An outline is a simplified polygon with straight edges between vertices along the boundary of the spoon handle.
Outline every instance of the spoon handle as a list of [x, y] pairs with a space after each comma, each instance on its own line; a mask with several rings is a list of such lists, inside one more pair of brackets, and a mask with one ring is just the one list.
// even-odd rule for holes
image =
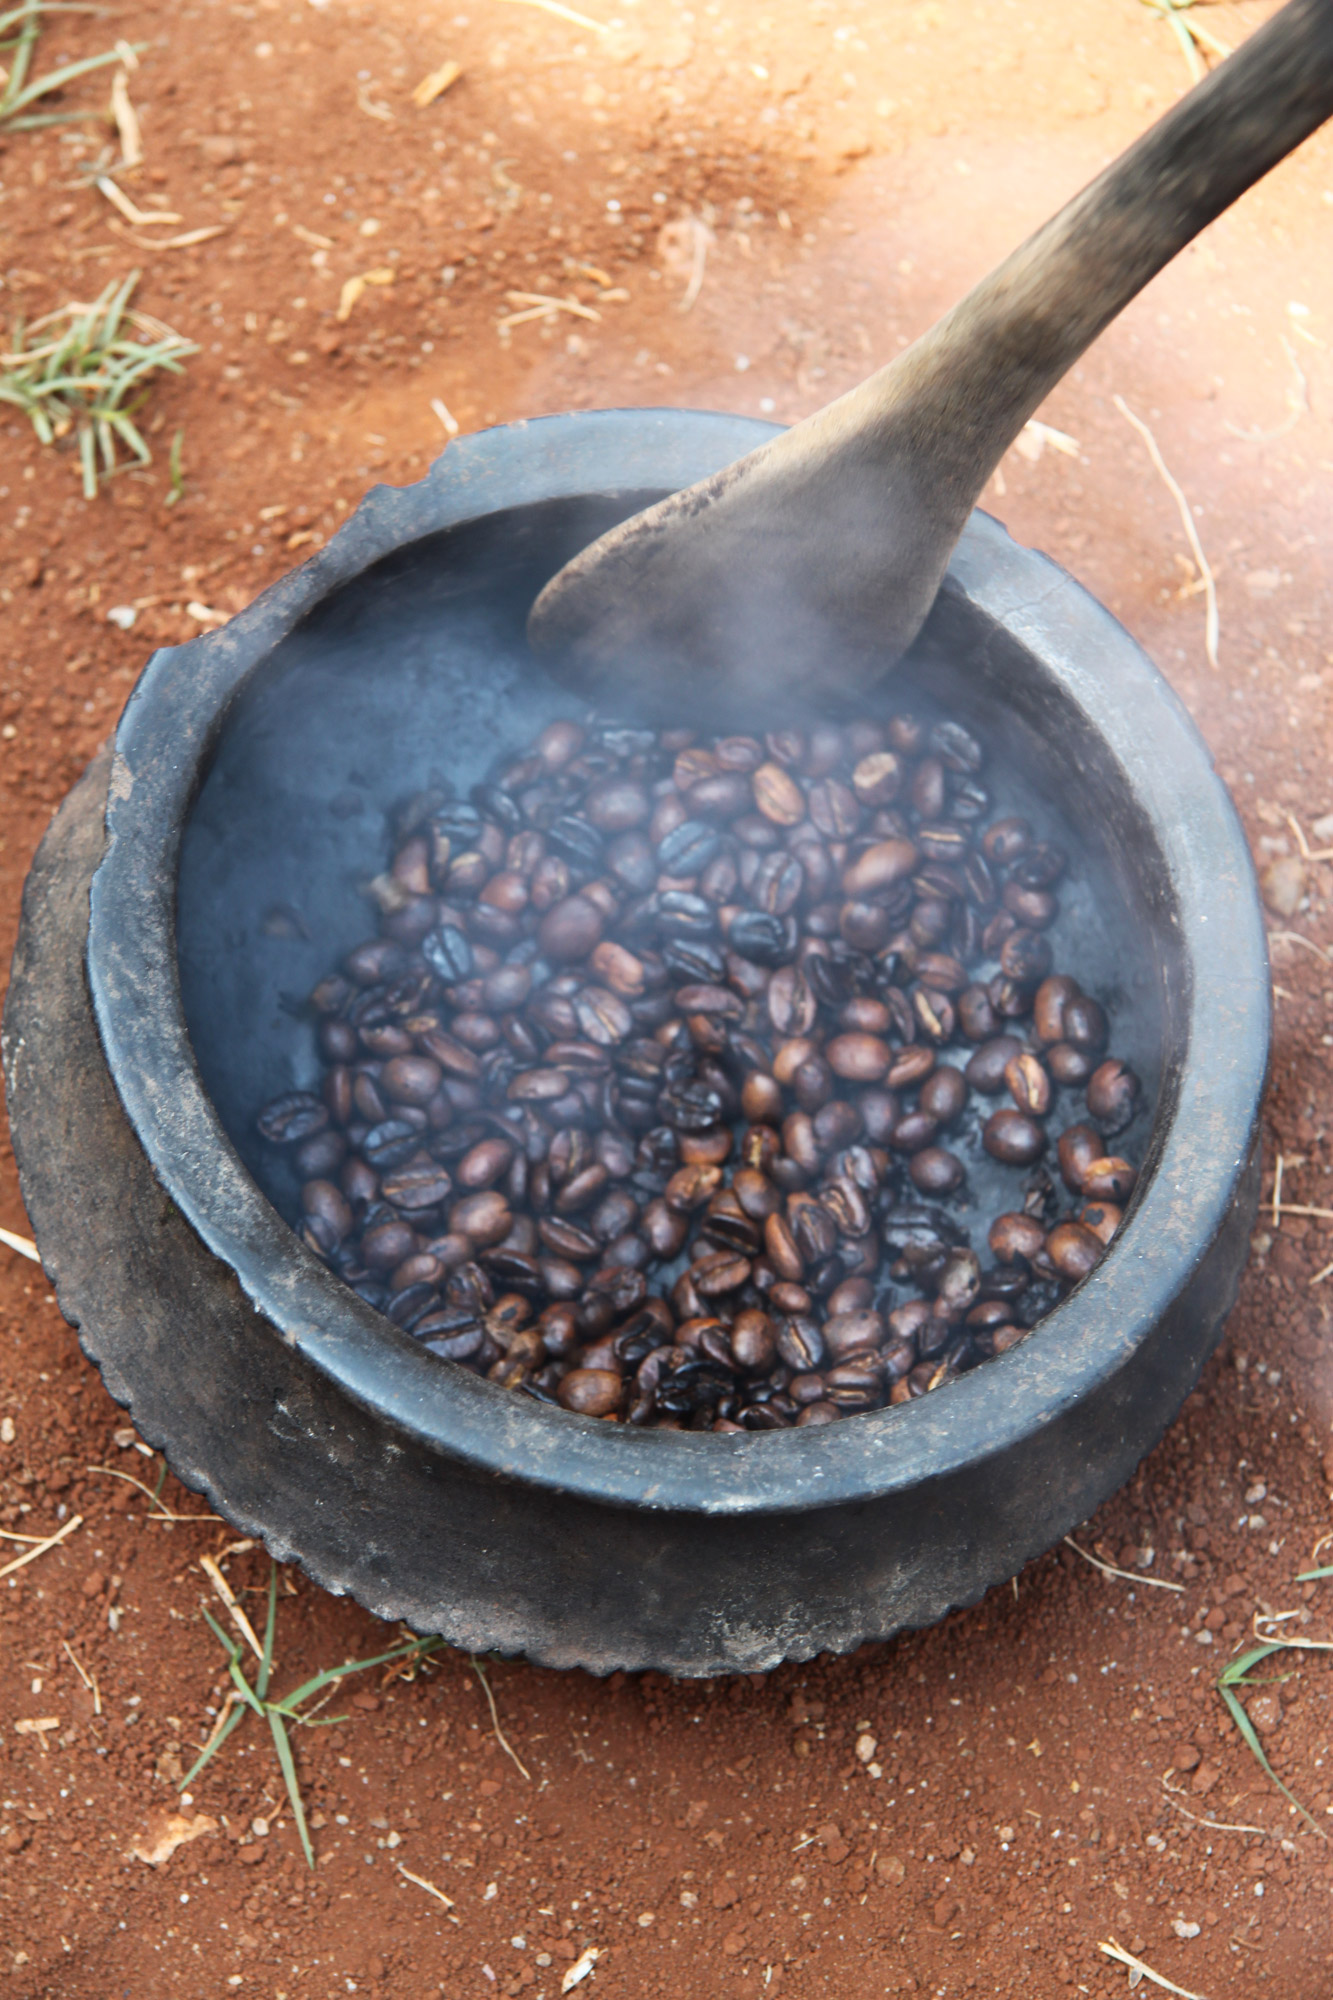
[[[910, 350], [841, 401], [876, 400], [891, 430], [906, 413], [917, 436], [929, 436], [934, 485], [932, 510], [957, 515], [959, 528], [1000, 457], [1051, 388], [1138, 292], [1207, 225], [1333, 114], [1333, 0], [1288, 0], [1288, 4], [953, 308]], [[874, 427], [873, 413], [863, 406], [857, 419]]]

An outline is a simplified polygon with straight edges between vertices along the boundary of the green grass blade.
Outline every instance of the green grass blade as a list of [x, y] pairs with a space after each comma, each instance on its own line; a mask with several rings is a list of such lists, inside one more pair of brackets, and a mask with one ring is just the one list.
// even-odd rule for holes
[[83, 75], [121, 60], [119, 53], [113, 50], [66, 65], [58, 69], [41, 75], [14, 96], [7, 115], [21, 111], [28, 105]]
[[106, 10], [98, 5], [78, 4], [78, 0], [41, 0], [35, 7], [30, 0], [24, 0], [24, 4], [0, 16], [0, 36], [7, 34], [10, 28], [23, 21], [33, 23], [30, 32], [35, 40], [38, 27], [38, 17], [48, 14], [73, 13], [92, 15], [103, 15]]
[[271, 1562], [267, 1615], [262, 1657], [257, 1682], [257, 1691], [261, 1701], [266, 1697], [272, 1670], [276, 1614], [278, 1569], [276, 1562]]
[[10, 118], [0, 103], [0, 131], [13, 132], [42, 129], [63, 123], [82, 122], [97, 115], [91, 110], [74, 110], [60, 113], [32, 114]]
[[242, 1704], [233, 1707], [220, 1730], [209, 1745], [204, 1750], [181, 1782], [177, 1790], [184, 1791], [188, 1788], [197, 1775], [220, 1750], [235, 1728], [248, 1712]]
[[296, 1824], [308, 1865], [313, 1870], [316, 1865], [306, 1821], [293, 1752], [284, 1721], [274, 1707], [269, 1707], [267, 1711], [276, 1749]]
[[151, 453], [127, 412], [110, 412], [106, 420], [127, 445], [141, 464], [146, 465], [151, 463]]
[[9, 107], [23, 88], [39, 32], [38, 8], [35, 4], [22, 6], [10, 19], [24, 21], [17, 42], [16, 53], [0, 104], [0, 115], [7, 115]]
[[1305, 1808], [1294, 1792], [1289, 1792], [1263, 1753], [1263, 1746], [1255, 1734], [1255, 1726], [1241, 1705], [1241, 1700], [1233, 1688], [1219, 1685], [1219, 1694], [1231, 1712], [1231, 1717], [1248, 1746], [1277, 1788], [1309, 1824], [1322, 1840], [1329, 1838], [1323, 1829]]
[[1294, 1579], [1299, 1582], [1322, 1580], [1333, 1577], [1333, 1565], [1314, 1569], [1300, 1574]]
[[239, 1642], [235, 1641], [220, 1625], [206, 1606], [201, 1606], [202, 1616], [229, 1656], [229, 1662], [238, 1658], [241, 1650]]
[[1271, 1641], [1259, 1644], [1229, 1663], [1219, 1678], [1218, 1686], [1233, 1686], [1241, 1684], [1253, 1667], [1283, 1648], [1281, 1642]]
[[406, 1658], [415, 1653], [424, 1658], [447, 1644], [441, 1637], [404, 1642], [381, 1655], [323, 1670], [283, 1698], [276, 1706], [284, 1713], [290, 1715], [298, 1704], [348, 1675]]

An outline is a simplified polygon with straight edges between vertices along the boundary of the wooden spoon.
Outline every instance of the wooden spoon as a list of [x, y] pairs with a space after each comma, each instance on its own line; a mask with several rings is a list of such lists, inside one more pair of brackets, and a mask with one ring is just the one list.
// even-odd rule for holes
[[716, 474], [625, 521], [577, 555], [542, 589], [529, 617], [530, 642], [562, 679], [601, 700], [669, 695], [676, 713], [693, 700], [850, 696], [886, 672], [916, 638], [969, 514], [1001, 456], [1054, 385], [1141, 288], [1207, 224], [1333, 113], [1333, 0], [1288, 0], [1288, 4], [899, 358], [850, 392]]

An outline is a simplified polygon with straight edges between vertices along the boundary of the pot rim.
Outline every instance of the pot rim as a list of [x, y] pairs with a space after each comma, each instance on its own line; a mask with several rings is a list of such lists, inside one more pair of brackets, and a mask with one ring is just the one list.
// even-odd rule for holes
[[[927, 1397], [831, 1426], [726, 1436], [646, 1430], [574, 1416], [442, 1366], [365, 1304], [303, 1245], [242, 1165], [199, 1076], [183, 1007], [176, 954], [175, 899], [182, 829], [236, 698], [278, 643], [323, 599], [404, 544], [500, 512], [597, 493], [629, 499], [690, 484], [775, 433], [777, 425], [700, 411], [592, 411], [532, 420], [456, 439], [417, 486], [374, 489], [330, 543], [220, 630], [152, 655], [117, 729], [106, 816], [107, 850], [92, 882], [86, 968], [99, 1034], [122, 1106], [163, 1188], [276, 1334], [345, 1394], [395, 1427], [404, 1441], [489, 1474], [609, 1505], [717, 1516], [758, 1516], [852, 1503], [952, 1474], [967, 1464], [1014, 1448], [1122, 1368], [1190, 1278], [1235, 1196], [1248, 1154], [1267, 1068], [1270, 1004], [1266, 943], [1248, 848], [1231, 802], [1191, 719], [1138, 645], [1108, 611], [1052, 561], [1013, 542], [999, 523], [975, 513], [956, 551], [944, 586], [1040, 658], [1113, 757], [1161, 858], [1185, 967], [1181, 1062], [1173, 1106], [1163, 1102], [1154, 1133], [1155, 1162], [1121, 1234], [1095, 1272], [1016, 1349]], [[605, 483], [609, 463], [623, 471], [614, 489]]]

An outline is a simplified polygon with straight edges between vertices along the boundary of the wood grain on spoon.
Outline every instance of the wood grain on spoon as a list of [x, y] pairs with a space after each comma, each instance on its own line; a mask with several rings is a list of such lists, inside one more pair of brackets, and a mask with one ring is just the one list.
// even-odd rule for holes
[[529, 640], [562, 679], [600, 700], [669, 698], [673, 709], [724, 690], [733, 700], [851, 696], [890, 668], [915, 638], [932, 605], [957, 539], [998, 460], [1055, 384], [1120, 311], [1193, 237], [1333, 113], [1333, 0], [1289, 0], [1284, 8], [895, 361], [837, 400], [720, 472], [627, 520], [582, 551], [547, 584], [529, 614]]

